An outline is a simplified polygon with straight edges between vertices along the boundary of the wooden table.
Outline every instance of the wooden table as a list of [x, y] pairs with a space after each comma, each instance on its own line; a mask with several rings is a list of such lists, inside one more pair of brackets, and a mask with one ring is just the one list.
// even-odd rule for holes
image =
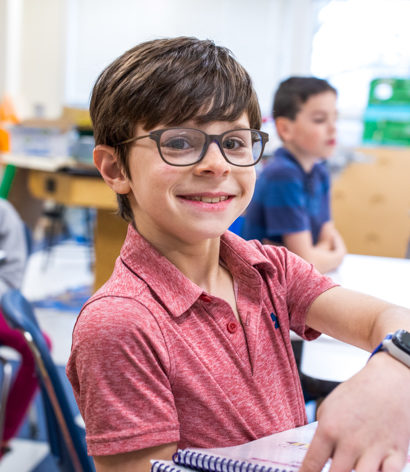
[[[6, 154], [1, 154], [1, 160], [2, 164], [10, 164], [29, 169], [28, 186], [32, 195], [43, 200], [51, 200], [67, 206], [93, 207], [97, 209], [97, 217], [94, 235], [95, 255], [95, 271], [94, 290], [100, 287], [108, 278], [112, 271], [115, 260], [118, 255], [126, 233], [127, 224], [115, 214], [117, 208], [116, 195], [105, 183], [99, 175], [87, 175], [84, 168], [75, 168], [75, 162], [69, 158], [51, 158]], [[60, 170], [63, 168], [68, 169], [69, 172]]]

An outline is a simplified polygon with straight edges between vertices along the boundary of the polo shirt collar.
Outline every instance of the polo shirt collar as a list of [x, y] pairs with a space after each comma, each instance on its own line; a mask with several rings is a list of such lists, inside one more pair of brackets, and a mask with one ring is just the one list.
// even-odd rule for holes
[[[124, 264], [139, 278], [143, 280], [167, 308], [173, 316], [179, 316], [186, 312], [198, 299], [204, 293], [201, 288], [185, 276], [180, 270], [161, 254], [146, 240], [141, 236], [133, 226], [129, 225], [127, 235], [120, 256]], [[250, 288], [260, 289], [261, 281], [258, 270], [251, 266], [272, 266], [264, 255], [254, 246], [231, 232], [227, 231], [221, 238], [221, 258], [232, 274], [235, 279], [239, 278], [247, 283]]]

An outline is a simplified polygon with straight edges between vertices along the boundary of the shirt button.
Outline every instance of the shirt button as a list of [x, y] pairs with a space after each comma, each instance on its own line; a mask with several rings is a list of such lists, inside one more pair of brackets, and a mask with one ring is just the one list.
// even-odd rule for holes
[[229, 333], [233, 334], [237, 331], [238, 327], [238, 324], [234, 322], [228, 322], [227, 325], [227, 329]]
[[199, 298], [203, 301], [207, 303], [211, 302], [211, 300], [212, 300], [210, 296], [205, 294], [201, 294]]

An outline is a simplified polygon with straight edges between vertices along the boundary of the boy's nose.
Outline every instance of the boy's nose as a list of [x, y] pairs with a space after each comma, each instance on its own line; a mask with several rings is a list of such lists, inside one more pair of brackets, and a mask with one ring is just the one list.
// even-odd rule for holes
[[215, 142], [210, 143], [205, 155], [201, 161], [195, 166], [197, 173], [212, 173], [216, 175], [224, 175], [230, 171], [230, 165], [225, 159], [220, 149], [218, 144]]

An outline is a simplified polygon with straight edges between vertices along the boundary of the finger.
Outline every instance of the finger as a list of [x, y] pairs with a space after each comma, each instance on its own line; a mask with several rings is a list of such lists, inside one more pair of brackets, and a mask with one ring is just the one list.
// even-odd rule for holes
[[[338, 445], [334, 452], [329, 472], [349, 472], [353, 470], [358, 458], [358, 454], [356, 450], [352, 447]], [[373, 472], [378, 469], [374, 469]]]
[[333, 450], [333, 442], [328, 438], [326, 438], [321, 434], [319, 428], [315, 434], [308, 449], [301, 466], [298, 472], [320, 472], [323, 468], [327, 460], [331, 457]]
[[401, 472], [405, 466], [407, 455], [400, 451], [395, 450], [385, 457], [382, 464], [381, 469], [382, 472]]
[[379, 447], [380, 448], [373, 448], [366, 451], [359, 459], [355, 467], [355, 472], [372, 472], [380, 470], [380, 467], [383, 459], [383, 455], [379, 451], [383, 450]]

